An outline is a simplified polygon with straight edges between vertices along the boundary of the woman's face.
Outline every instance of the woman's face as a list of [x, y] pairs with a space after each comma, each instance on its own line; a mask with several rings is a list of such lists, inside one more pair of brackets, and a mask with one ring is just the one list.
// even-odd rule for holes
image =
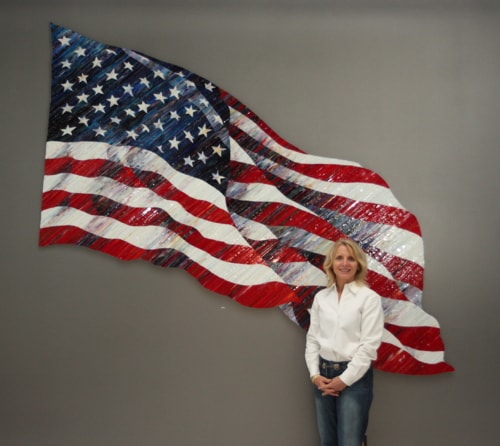
[[334, 254], [333, 263], [333, 270], [335, 274], [337, 283], [340, 284], [350, 283], [350, 282], [354, 281], [358, 268], [358, 263], [351, 249], [344, 245], [340, 245], [336, 250]]

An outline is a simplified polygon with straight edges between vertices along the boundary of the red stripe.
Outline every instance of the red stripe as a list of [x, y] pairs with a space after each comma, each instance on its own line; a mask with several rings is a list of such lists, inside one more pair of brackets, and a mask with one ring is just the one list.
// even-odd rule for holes
[[217, 223], [233, 224], [232, 220], [228, 213], [218, 208], [208, 201], [194, 199], [185, 193], [173, 186], [166, 178], [155, 172], [141, 171], [129, 168], [120, 164], [107, 160], [96, 159], [83, 161], [67, 157], [46, 160], [45, 175], [54, 175], [60, 173], [71, 173], [89, 178], [93, 178], [106, 177], [122, 183], [130, 187], [143, 188], [148, 188], [159, 196], [167, 200], [175, 201], [181, 204], [183, 208], [193, 215], [202, 219]]
[[238, 111], [245, 116], [250, 119], [266, 133], [282, 146], [300, 153], [306, 153], [297, 147], [291, 144], [280, 136], [263, 121], [252, 111], [240, 102], [234, 97], [225, 91], [220, 88], [221, 97], [226, 103], [229, 106]]
[[427, 375], [454, 371], [454, 368], [444, 362], [441, 362], [434, 364], [425, 363], [418, 360], [405, 351], [391, 344], [383, 342], [379, 348], [378, 353], [378, 357], [374, 364], [377, 369], [394, 373], [414, 375]]
[[420, 326], [404, 327], [388, 323], [386, 323], [385, 328], [399, 340], [403, 345], [420, 350], [429, 351], [444, 351], [444, 344], [440, 336], [440, 329], [436, 327]]
[[260, 169], [254, 165], [242, 164], [235, 161], [231, 161], [230, 164], [231, 176], [231, 180], [236, 182], [248, 184], [260, 183], [268, 185], [273, 185], [273, 182], [267, 179], [264, 175], [261, 169]]
[[73, 194], [63, 191], [50, 191], [44, 193], [42, 197], [42, 205], [44, 209], [57, 206], [68, 206], [82, 211], [88, 214], [98, 216], [102, 215], [130, 226], [140, 227], [147, 226], [161, 226], [177, 234], [191, 245], [200, 249], [219, 259], [229, 262], [240, 264], [266, 264], [255, 250], [247, 246], [241, 245], [229, 245], [223, 242], [205, 238], [196, 228], [178, 222], [170, 218], [166, 212], [160, 209], [133, 208], [116, 202], [105, 197], [88, 194]]
[[270, 148], [267, 140], [260, 142], [235, 124], [229, 126], [229, 134], [242, 147], [246, 148], [246, 152], [253, 158], [256, 154], [268, 159], [273, 163], [282, 166], [299, 173], [321, 181], [341, 183], [366, 183], [383, 187], [388, 188], [387, 184], [383, 178], [375, 172], [364, 167], [345, 164], [337, 164], [315, 163], [313, 164], [296, 162], [282, 155]]
[[385, 276], [378, 273], [372, 270], [368, 270], [366, 278], [368, 283], [371, 288], [381, 296], [387, 298], [397, 300], [410, 301], [404, 294], [399, 287], [396, 281], [389, 279]]
[[[331, 195], [310, 189], [303, 189], [302, 194], [295, 189], [289, 198], [297, 203], [310, 202], [312, 206], [334, 211], [354, 219], [369, 222], [393, 226], [409, 231], [421, 236], [421, 230], [417, 218], [407, 210], [379, 204], [357, 201], [338, 195]], [[277, 177], [268, 178], [263, 171], [256, 166], [251, 166], [233, 161], [231, 163], [231, 177], [233, 181], [249, 184], [255, 183], [272, 184], [276, 186], [278, 190], [283, 190], [286, 186], [286, 181]], [[311, 200], [311, 193], [315, 200]]]
[[[258, 308], [269, 308], [299, 300], [291, 288], [284, 284], [277, 282], [268, 282], [264, 284], [246, 285], [240, 285], [229, 282], [213, 274], [208, 270], [190, 260], [184, 269], [201, 283], [200, 284], [211, 291], [227, 296], [243, 305]], [[122, 260], [132, 260], [141, 259], [149, 261], [159, 256], [159, 250], [149, 251], [138, 248], [122, 240], [111, 240], [100, 237], [88, 244], [81, 244], [89, 237], [96, 237], [77, 227], [59, 226], [61, 227], [41, 228], [40, 233], [40, 246], [46, 246], [52, 244], [75, 244], [88, 247], [95, 250], [109, 254]]]
[[[252, 202], [239, 214], [245, 217], [268, 226], [287, 226], [294, 227], [333, 241], [347, 237], [346, 235], [321, 218], [309, 213], [281, 203], [257, 203]], [[423, 289], [423, 269], [418, 264], [386, 254], [374, 256], [380, 263], [386, 266], [394, 278], [418, 288]], [[372, 273], [370, 282], [376, 291], [383, 296], [403, 300], [407, 299], [396, 283], [379, 274]], [[230, 208], [237, 209], [241, 207], [236, 200], [227, 198]], [[240, 203], [245, 203], [242, 199]]]
[[418, 264], [409, 260], [384, 252], [372, 246], [366, 247], [366, 253], [373, 258], [386, 267], [394, 278], [400, 281], [411, 285], [423, 291], [424, 283], [424, 268]]
[[[253, 202], [249, 208], [245, 206], [245, 211], [241, 213], [242, 217], [251, 214], [251, 219], [270, 226], [294, 226], [323, 237], [329, 233], [332, 241], [346, 236], [332, 225], [319, 217], [284, 204], [271, 203], [258, 205]], [[333, 209], [358, 220], [366, 216], [373, 222], [379, 222], [383, 219], [383, 224], [401, 224], [404, 220], [397, 221], [398, 218], [409, 217], [407, 229], [420, 232], [420, 228], [415, 217], [407, 211], [366, 203], [361, 203], [338, 197], [333, 197], [329, 202], [322, 203], [322, 207]], [[423, 290], [423, 267], [414, 262], [381, 251], [374, 247], [367, 247], [367, 254], [376, 259], [387, 268], [396, 279]], [[231, 162], [231, 169], [235, 181], [252, 184], [256, 182], [269, 183], [264, 177], [262, 171], [255, 166], [248, 166], [235, 162]], [[292, 198], [297, 201], [308, 201], [298, 196]], [[236, 202], [228, 198], [228, 203]], [[380, 209], [388, 211], [385, 215]], [[336, 208], [343, 201], [343, 206]], [[387, 221], [390, 215], [392, 221]], [[258, 211], [251, 210], [258, 207]], [[238, 209], [238, 205], [233, 208]]]
[[299, 250], [289, 246], [283, 245], [281, 241], [277, 239], [272, 240], [256, 241], [249, 240], [249, 242], [254, 249], [265, 259], [273, 262], [274, 263], [307, 262], [307, 259], [301, 254]]
[[322, 208], [327, 209], [334, 210], [353, 219], [393, 226], [409, 231], [421, 236], [421, 230], [417, 218], [407, 210], [373, 203], [356, 201], [342, 196], [335, 195], [322, 203]]

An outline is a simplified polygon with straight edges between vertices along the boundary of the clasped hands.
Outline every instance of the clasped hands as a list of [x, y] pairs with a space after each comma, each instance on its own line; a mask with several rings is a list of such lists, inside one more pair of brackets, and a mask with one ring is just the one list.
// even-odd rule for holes
[[338, 397], [341, 391], [342, 391], [348, 386], [338, 377], [330, 379], [319, 375], [314, 378], [313, 384], [322, 392], [322, 396], [328, 395]]

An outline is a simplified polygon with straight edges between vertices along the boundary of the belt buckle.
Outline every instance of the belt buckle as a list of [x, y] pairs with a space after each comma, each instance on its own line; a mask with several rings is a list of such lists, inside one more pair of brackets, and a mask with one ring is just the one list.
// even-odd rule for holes
[[336, 371], [340, 370], [340, 365], [338, 364], [333, 364], [333, 369]]

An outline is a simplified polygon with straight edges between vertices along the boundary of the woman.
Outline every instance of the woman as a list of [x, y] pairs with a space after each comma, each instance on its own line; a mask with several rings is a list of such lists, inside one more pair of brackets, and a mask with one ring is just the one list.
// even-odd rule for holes
[[327, 288], [321, 290], [316, 295], [310, 311], [310, 326], [307, 332], [305, 358], [312, 382], [315, 386], [315, 397], [317, 421], [322, 446], [362, 446], [367, 428], [369, 410], [373, 396], [373, 376], [372, 361], [376, 359], [383, 332], [384, 319], [380, 296], [368, 287], [365, 282], [367, 263], [365, 254], [357, 244], [347, 239], [341, 239], [335, 243], [326, 256], [323, 266], [328, 280]]

